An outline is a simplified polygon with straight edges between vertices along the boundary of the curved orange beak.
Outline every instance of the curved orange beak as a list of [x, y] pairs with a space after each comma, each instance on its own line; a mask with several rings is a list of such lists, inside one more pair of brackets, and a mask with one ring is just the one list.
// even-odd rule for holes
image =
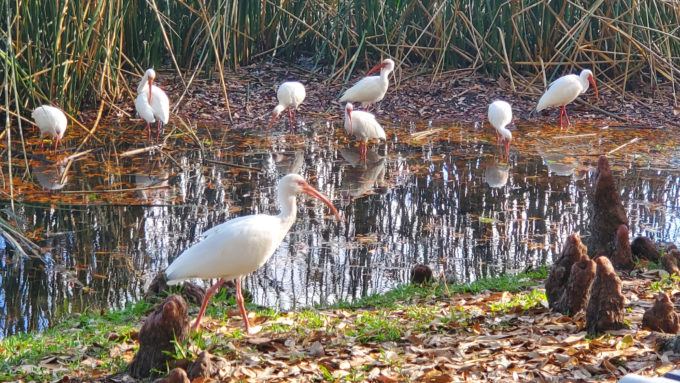
[[351, 114], [351, 110], [348, 110], [347, 112], [350, 124], [350, 134], [353, 135], [353, 128]]
[[372, 68], [369, 72], [367, 72], [366, 76], [368, 76], [375, 71], [376, 71], [383, 68], [388, 64], [385, 63], [380, 63]]
[[149, 103], [151, 103], [151, 97], [152, 91], [151, 93], [153, 82], [154, 81], [150, 78], [148, 79], [149, 91]]
[[587, 78], [594, 89], [596, 98], [596, 100], [600, 101], [599, 100], [598, 92], [596, 84], [592, 75]]
[[303, 187], [302, 192], [318, 199], [325, 203], [330, 209], [339, 221], [344, 221], [340, 216], [336, 208], [335, 208], [327, 197], [307, 183], [305, 183]]
[[273, 124], [277, 118], [279, 114], [273, 113], [268, 127], [267, 130], [266, 136], [268, 137], [270, 130]]

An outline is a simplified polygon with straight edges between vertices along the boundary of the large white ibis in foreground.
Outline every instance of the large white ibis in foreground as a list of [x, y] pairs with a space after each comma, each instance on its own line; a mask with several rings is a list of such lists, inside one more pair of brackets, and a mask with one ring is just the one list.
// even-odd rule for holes
[[278, 105], [274, 108], [270, 122], [267, 131], [267, 136], [273, 124], [277, 117], [286, 109], [288, 109], [290, 128], [291, 133], [293, 133], [294, 127], [294, 115], [296, 110], [306, 97], [306, 93], [304, 85], [302, 83], [294, 81], [289, 81], [281, 84], [278, 89], [277, 92]]
[[563, 115], [567, 122], [567, 126], [570, 125], [565, 106], [570, 103], [589, 88], [589, 83], [594, 87], [596, 99], [598, 98], [598, 94], [597, 87], [595, 83], [592, 71], [585, 69], [579, 75], [571, 74], [561, 77], [551, 83], [547, 91], [541, 97], [536, 107], [536, 111], [539, 112], [544, 109], [552, 107], [561, 106], [560, 117], [560, 128], [563, 128]]
[[[377, 102], [383, 99], [388, 88], [389, 82], [388, 75], [394, 70], [395, 62], [390, 59], [386, 59], [371, 69], [364, 78], [359, 81], [353, 86], [344, 92], [340, 99], [340, 102], [361, 102], [361, 106], [365, 108], [369, 105]], [[376, 70], [380, 69], [380, 76], [367, 76]]]
[[64, 113], [58, 108], [48, 105], [43, 105], [38, 107], [33, 111], [32, 116], [40, 131], [40, 139], [46, 136], [51, 136], [55, 142], [54, 150], [56, 154], [59, 141], [63, 136], [67, 127], [67, 119]]
[[363, 111], [354, 111], [352, 103], [347, 103], [345, 109], [344, 126], [346, 131], [356, 137], [361, 141], [360, 148], [360, 159], [366, 161], [367, 145], [367, 141], [373, 139], [381, 139], [386, 140], [386, 135], [384, 130], [371, 113]]
[[159, 137], [164, 125], [167, 124], [169, 117], [169, 100], [165, 92], [157, 86], [153, 85], [156, 74], [154, 70], [150, 68], [147, 69], [138, 86], [138, 95], [135, 101], [135, 106], [138, 113], [147, 123], [147, 137], [150, 141], [151, 131], [150, 124], [158, 121], [157, 141]]
[[307, 183], [299, 174], [288, 174], [278, 182], [278, 199], [281, 210], [280, 214], [276, 216], [260, 214], [235, 218], [212, 228], [203, 233], [203, 239], [182, 253], [164, 272], [170, 285], [186, 279], [195, 278], [220, 278], [220, 280], [207, 291], [197, 318], [192, 328], [198, 327], [209, 299], [225, 281], [236, 279], [236, 299], [245, 324], [246, 330], [250, 335], [258, 330], [251, 330], [244, 304], [241, 286], [241, 277], [251, 273], [263, 265], [270, 257], [281, 243], [296, 219], [296, 195], [302, 192], [317, 198], [327, 205], [339, 220], [341, 219], [336, 209], [326, 197]]
[[505, 149], [505, 156], [508, 158], [510, 142], [512, 139], [512, 134], [506, 127], [512, 120], [512, 109], [510, 104], [501, 100], [496, 100], [489, 105], [488, 112], [488, 118], [490, 123], [496, 130], [497, 139], [500, 141], [502, 136]]

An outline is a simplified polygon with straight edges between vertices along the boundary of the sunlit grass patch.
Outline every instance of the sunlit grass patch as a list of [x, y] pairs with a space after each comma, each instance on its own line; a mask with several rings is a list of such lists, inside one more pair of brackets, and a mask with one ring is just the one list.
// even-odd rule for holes
[[532, 308], [541, 306], [542, 302], [546, 302], [547, 298], [544, 290], [535, 289], [528, 292], [513, 294], [510, 299], [495, 302], [491, 302], [489, 306], [492, 312], [502, 312], [504, 313], [512, 310], [516, 308], [520, 308], [523, 310], [528, 310]]
[[547, 278], [547, 270], [545, 266], [541, 268], [517, 274], [505, 274], [497, 277], [485, 278], [479, 279], [469, 284], [463, 284], [451, 287], [451, 291], [462, 292], [478, 293], [485, 290], [496, 291], [505, 291], [514, 292], [523, 290], [531, 287], [537, 284], [537, 281], [541, 281]]
[[326, 318], [320, 313], [316, 311], [308, 310], [303, 310], [297, 314], [297, 321], [299, 326], [303, 327], [307, 329], [317, 329], [326, 327], [327, 323]]
[[396, 319], [391, 318], [388, 312], [380, 311], [374, 312], [366, 312], [359, 314], [351, 329], [347, 331], [347, 335], [357, 337], [357, 340], [362, 343], [373, 342], [396, 341], [400, 340], [403, 334], [403, 328]]
[[[150, 307], [147, 303], [141, 302], [133, 305], [129, 305], [123, 310], [109, 312], [103, 315], [92, 313], [69, 319], [43, 333], [20, 333], [0, 340], [0, 381], [14, 381], [19, 379], [43, 381], [52, 380], [66, 373], [77, 370], [88, 369], [110, 372], [119, 371], [127, 365], [129, 355], [111, 354], [111, 349], [123, 344], [133, 344], [131, 338], [140, 324], [139, 320]], [[92, 360], [90, 364], [83, 364], [83, 360]], [[136, 348], [131, 345], [131, 351]]]
[[649, 288], [652, 292], [661, 293], [670, 293], [676, 289], [680, 288], [680, 276], [673, 274], [664, 274], [659, 281], [651, 281]]

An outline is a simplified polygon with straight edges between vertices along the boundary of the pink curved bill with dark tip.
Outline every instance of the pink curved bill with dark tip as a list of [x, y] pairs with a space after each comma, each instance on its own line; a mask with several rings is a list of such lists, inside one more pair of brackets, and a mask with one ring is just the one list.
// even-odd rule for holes
[[268, 136], [272, 126], [273, 126], [273, 124], [279, 115], [280, 114], [273, 113], [272, 117], [271, 118], [270, 122], [268, 126], [266, 135]]
[[328, 206], [335, 216], [339, 221], [344, 221], [340, 216], [337, 210], [326, 196], [311, 186], [307, 183], [303, 184], [302, 192], [303, 192], [320, 200]]
[[588, 79], [593, 88], [594, 88], [596, 99], [597, 100], [599, 101], [599, 97], [597, 88], [596, 84], [594, 80], [594, 78], [591, 74]]
[[368, 76], [379, 69], [385, 68], [384, 67], [388, 64], [384, 62], [381, 63], [375, 66], [368, 72], [367, 72], [366, 76]]

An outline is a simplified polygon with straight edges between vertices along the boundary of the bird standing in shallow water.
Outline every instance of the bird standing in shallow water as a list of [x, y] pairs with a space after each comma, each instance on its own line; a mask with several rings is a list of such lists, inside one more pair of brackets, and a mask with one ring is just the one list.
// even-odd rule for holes
[[290, 132], [293, 133], [294, 127], [295, 112], [306, 96], [305, 86], [302, 83], [294, 81], [289, 81], [281, 84], [277, 91], [277, 96], [278, 104], [273, 111], [271, 120], [267, 129], [267, 136], [271, 128], [277, 117], [286, 109], [288, 109], [290, 128]]
[[33, 111], [32, 116], [41, 133], [40, 136], [41, 142], [43, 137], [50, 136], [55, 140], [54, 152], [56, 153], [59, 141], [63, 136], [67, 127], [67, 119], [64, 113], [58, 108], [48, 105], [43, 105], [38, 107]]
[[[340, 102], [361, 102], [361, 106], [365, 108], [371, 104], [383, 100], [389, 85], [389, 75], [394, 69], [395, 63], [392, 59], [387, 59], [382, 62], [371, 69], [364, 78], [359, 81], [353, 86], [344, 92], [340, 99]], [[381, 70], [379, 76], [367, 76], [378, 69]]]
[[138, 86], [138, 95], [135, 101], [135, 106], [138, 113], [147, 123], [147, 137], [150, 141], [151, 131], [150, 124], [158, 120], [158, 127], [156, 140], [158, 140], [162, 131], [163, 127], [169, 121], [169, 99], [163, 90], [153, 84], [156, 74], [152, 68], [147, 69]]
[[280, 214], [276, 216], [262, 214], [250, 215], [233, 219], [212, 228], [203, 233], [203, 239], [185, 251], [166, 269], [165, 274], [169, 284], [175, 284], [183, 280], [193, 278], [220, 278], [220, 280], [207, 291], [197, 318], [192, 327], [197, 329], [210, 298], [224, 282], [236, 279], [236, 298], [248, 335], [258, 332], [250, 327], [244, 304], [241, 285], [241, 277], [250, 274], [262, 266], [271, 256], [280, 244], [295, 221], [297, 211], [296, 194], [304, 193], [319, 199], [329, 207], [339, 221], [341, 219], [336, 209], [326, 197], [307, 183], [299, 174], [288, 174], [278, 182], [278, 200], [281, 210]]
[[352, 103], [346, 103], [345, 110], [344, 125], [346, 132], [355, 136], [360, 140], [360, 159], [365, 161], [367, 154], [367, 141], [371, 139], [381, 139], [386, 140], [386, 135], [384, 130], [371, 113], [363, 111], [354, 111]]
[[544, 109], [557, 106], [561, 106], [560, 117], [560, 128], [563, 128], [563, 115], [566, 120], [568, 126], [570, 125], [565, 106], [575, 100], [579, 95], [584, 93], [589, 88], [589, 84], [594, 87], [596, 99], [598, 99], [598, 93], [597, 88], [592, 71], [585, 69], [579, 75], [571, 74], [561, 77], [551, 83], [547, 91], [541, 97], [536, 107], [536, 111], [539, 112]]
[[489, 105], [488, 112], [488, 119], [491, 124], [496, 130], [496, 135], [500, 144], [501, 136], [505, 147], [505, 153], [506, 159], [509, 155], [509, 150], [510, 142], [512, 139], [512, 134], [506, 127], [512, 120], [512, 110], [510, 104], [501, 100], [496, 100]]

